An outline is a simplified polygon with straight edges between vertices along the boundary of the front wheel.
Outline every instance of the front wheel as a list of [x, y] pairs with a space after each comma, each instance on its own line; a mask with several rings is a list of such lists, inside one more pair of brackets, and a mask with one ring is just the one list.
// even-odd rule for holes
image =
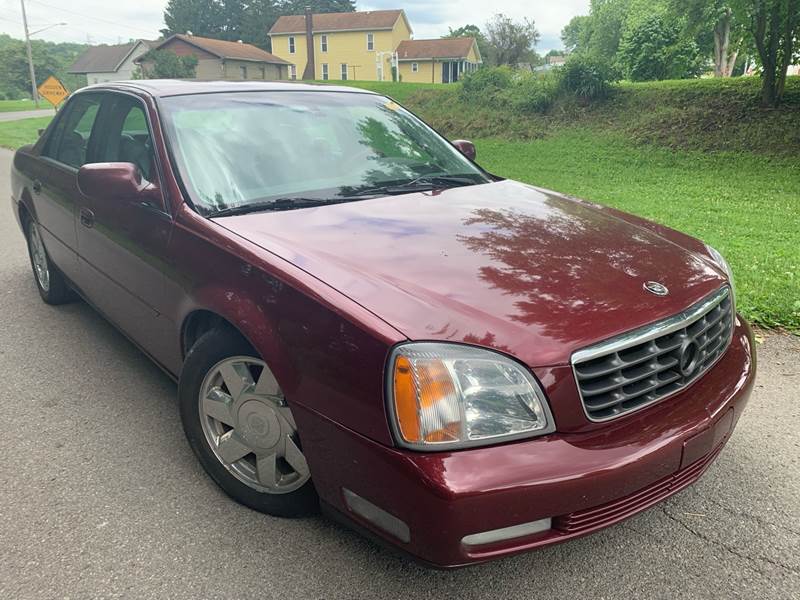
[[227, 329], [215, 329], [201, 337], [187, 355], [179, 385], [180, 410], [183, 424], [189, 443], [206, 471], [223, 490], [237, 501], [256, 510], [277, 516], [292, 517], [307, 515], [317, 509], [318, 501], [307, 462], [303, 453], [295, 420], [269, 367], [240, 335]]

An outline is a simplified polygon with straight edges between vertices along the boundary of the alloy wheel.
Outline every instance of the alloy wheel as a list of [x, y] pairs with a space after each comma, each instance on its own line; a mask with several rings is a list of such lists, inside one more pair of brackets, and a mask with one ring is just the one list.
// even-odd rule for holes
[[37, 226], [35, 222], [31, 222], [29, 228], [29, 233], [28, 237], [31, 256], [35, 274], [38, 282], [44, 292], [49, 292], [50, 278], [47, 255]]
[[297, 490], [310, 479], [310, 472], [301, 448], [294, 418], [272, 373], [263, 361], [252, 357], [238, 356], [225, 359], [210, 369], [201, 386], [198, 402], [202, 428], [209, 446], [220, 463], [241, 482], [258, 491], [275, 494], [284, 494]]

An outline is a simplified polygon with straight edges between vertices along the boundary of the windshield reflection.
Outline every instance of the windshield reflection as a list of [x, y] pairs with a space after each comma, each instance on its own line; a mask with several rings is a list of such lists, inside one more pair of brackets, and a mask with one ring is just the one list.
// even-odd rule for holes
[[[422, 122], [393, 102], [371, 94], [334, 92], [250, 92], [190, 95], [164, 99], [166, 127], [179, 172], [195, 203], [205, 215], [256, 204], [258, 209], [270, 210], [270, 200], [283, 200], [271, 206], [281, 210], [293, 209], [292, 199], [298, 199], [298, 208], [311, 201], [329, 199], [339, 202], [369, 192], [379, 196], [388, 187], [415, 183], [429, 188], [487, 182], [486, 175]], [[425, 175], [462, 177], [462, 182], [427, 182], [419, 179]]]

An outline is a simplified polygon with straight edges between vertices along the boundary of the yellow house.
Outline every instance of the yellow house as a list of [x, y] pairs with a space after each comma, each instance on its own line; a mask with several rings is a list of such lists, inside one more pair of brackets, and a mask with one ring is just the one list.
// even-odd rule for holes
[[[289, 79], [392, 81], [392, 55], [401, 43], [411, 39], [412, 29], [403, 10], [381, 10], [379, 11], [296, 15], [280, 17], [269, 31], [273, 54], [290, 63]], [[312, 32], [313, 46], [313, 72], [305, 73], [309, 62], [308, 30]]]
[[401, 42], [397, 49], [397, 58], [401, 80], [405, 82], [428, 83], [451, 83], [460, 80], [464, 74], [470, 73], [476, 70], [483, 61], [475, 39], [470, 37], [459, 38], [436, 39], [428, 40], [408, 40]]

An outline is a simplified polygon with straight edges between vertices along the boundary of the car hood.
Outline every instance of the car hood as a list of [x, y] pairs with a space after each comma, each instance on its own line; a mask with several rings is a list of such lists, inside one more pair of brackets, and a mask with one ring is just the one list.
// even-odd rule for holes
[[[409, 338], [472, 343], [508, 352], [532, 366], [564, 364], [574, 350], [680, 312], [725, 284], [722, 276], [704, 257], [605, 211], [601, 207], [512, 181], [505, 181], [434, 192], [410, 194], [315, 208], [220, 218], [215, 222], [305, 270], [370, 310]], [[643, 289], [647, 281], [656, 281], [669, 288], [668, 296], [659, 297]]]

